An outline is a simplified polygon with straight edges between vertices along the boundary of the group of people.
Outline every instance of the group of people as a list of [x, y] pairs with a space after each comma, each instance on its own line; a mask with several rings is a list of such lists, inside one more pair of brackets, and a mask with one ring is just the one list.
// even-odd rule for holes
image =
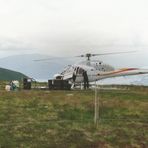
[[[87, 73], [87, 71], [83, 69], [81, 69], [82, 72], [81, 73], [83, 77], [84, 83], [84, 89], [88, 89], [89, 87], [89, 81]], [[73, 82], [75, 86], [75, 82], [77, 75], [78, 71], [78, 67], [75, 71], [74, 69], [73, 76]]]
[[5, 88], [6, 91], [15, 91], [19, 89], [19, 81], [15, 80], [11, 81], [10, 80], [9, 84], [6, 85]]

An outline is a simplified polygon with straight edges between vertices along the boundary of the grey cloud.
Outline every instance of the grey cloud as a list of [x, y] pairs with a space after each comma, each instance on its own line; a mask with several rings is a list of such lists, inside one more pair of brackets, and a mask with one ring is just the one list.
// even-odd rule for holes
[[[134, 0], [134, 2], [127, 0], [122, 1], [116, 0], [103, 0], [105, 1], [97, 0], [92, 1], [90, 0], [47, 0], [4, 0], [0, 2], [0, 18], [1, 22], [0, 33], [1, 33], [0, 40], [0, 52], [6, 53], [5, 55], [12, 53], [14, 54], [23, 53], [40, 53], [59, 56], [72, 55], [76, 55], [88, 52], [97, 53], [109, 52], [116, 51], [139, 50], [143, 49], [147, 50], [148, 36], [148, 30], [147, 28], [148, 24], [147, 17], [148, 11], [147, 6], [148, 2], [144, 1]], [[112, 58], [112, 61], [119, 63], [118, 60], [113, 60], [116, 58]], [[130, 55], [129, 60], [130, 62]]]
[[1, 39], [0, 40], [0, 51], [14, 51], [27, 50], [31, 50], [28, 44], [27, 46], [24, 42], [17, 40], [9, 38], [5, 39], [5, 38]]

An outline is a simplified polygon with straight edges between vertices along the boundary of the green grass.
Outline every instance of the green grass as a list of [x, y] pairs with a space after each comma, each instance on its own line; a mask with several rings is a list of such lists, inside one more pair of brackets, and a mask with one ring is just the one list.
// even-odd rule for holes
[[19, 147], [28, 148], [39, 148], [43, 147], [52, 148], [96, 148], [125, 147], [129, 148], [132, 147], [139, 148], [148, 146], [148, 114], [147, 110], [148, 106], [148, 91], [144, 90], [140, 91], [132, 89], [130, 90], [100, 90], [99, 93], [100, 104], [99, 119], [97, 129], [93, 122], [94, 110], [94, 91], [90, 90], [86, 91], [26, 91], [10, 92], [0, 91], [0, 147], [13, 148]]

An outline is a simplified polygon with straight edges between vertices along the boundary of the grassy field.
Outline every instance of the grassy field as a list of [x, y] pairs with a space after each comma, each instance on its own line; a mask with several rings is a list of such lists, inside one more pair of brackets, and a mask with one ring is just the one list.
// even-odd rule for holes
[[35, 90], [27, 91], [10, 92], [0, 91], [0, 147], [4, 148], [52, 148], [112, 148], [148, 148], [148, 89], [141, 89], [139, 86], [139, 89], [123, 90], [99, 90], [100, 103], [99, 120], [98, 127], [94, 127], [94, 91], [91, 90], [87, 91], [39, 91]]

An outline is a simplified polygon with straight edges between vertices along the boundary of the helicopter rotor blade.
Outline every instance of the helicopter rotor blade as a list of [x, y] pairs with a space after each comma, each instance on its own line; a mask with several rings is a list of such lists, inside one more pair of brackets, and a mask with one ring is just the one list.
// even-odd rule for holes
[[50, 60], [50, 58], [45, 58], [47, 59], [40, 59], [32, 60], [36, 62], [37, 62]]
[[78, 56], [74, 56], [77, 57], [87, 57], [84, 55], [80, 55]]
[[98, 56], [107, 55], [120, 54], [129, 53], [133, 53], [137, 51], [127, 51], [125, 52], [113, 52], [105, 53], [97, 54], [93, 54], [89, 53], [77, 56], [74, 57], [87, 57]]
[[47, 58], [39, 59], [32, 60], [36, 62], [47, 61], [51, 61], [57, 59], [70, 59], [74, 57], [53, 57], [49, 58], [51, 57]]
[[112, 52], [108, 53], [94, 54], [88, 53], [77, 56], [71, 57], [55, 57], [40, 59], [36, 59], [32, 61], [38, 62], [43, 61], [47, 61], [57, 59], [69, 59], [79, 57], [79, 58], [84, 57], [88, 58], [89, 60], [91, 56], [92, 57], [97, 56], [110, 55], [120, 54], [129, 53], [133, 53], [137, 51], [127, 51], [125, 52]]
[[128, 51], [126, 52], [114, 52], [108, 53], [96, 54], [91, 54], [91, 56], [96, 56], [109, 55], [120, 54], [129, 53], [133, 53], [137, 51]]

